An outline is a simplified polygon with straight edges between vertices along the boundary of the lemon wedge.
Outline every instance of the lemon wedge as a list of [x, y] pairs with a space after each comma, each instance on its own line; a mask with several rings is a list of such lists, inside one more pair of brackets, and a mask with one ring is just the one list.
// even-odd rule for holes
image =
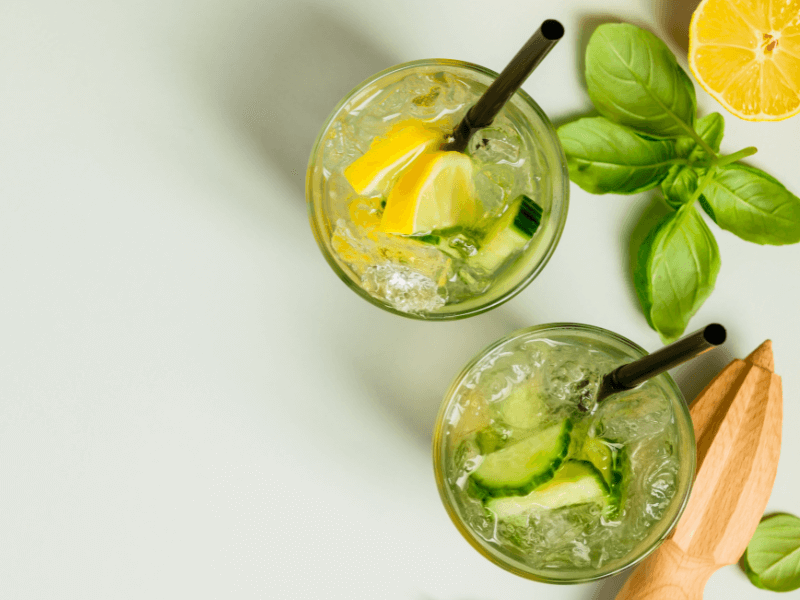
[[473, 167], [469, 157], [459, 152], [437, 152], [423, 153], [404, 171], [389, 193], [380, 226], [383, 232], [407, 235], [444, 229], [460, 224], [468, 224], [476, 219], [478, 211], [472, 177]]
[[357, 159], [344, 170], [345, 178], [359, 195], [385, 195], [396, 176], [417, 157], [425, 151], [432, 148], [437, 142], [443, 141], [443, 134], [412, 121], [404, 121], [391, 128], [385, 136], [375, 138], [366, 153]]
[[698, 82], [730, 112], [743, 119], [757, 121], [781, 120], [800, 113], [800, 0], [766, 0], [757, 2], [741, 0], [703, 0], [694, 12], [690, 27], [689, 65]]

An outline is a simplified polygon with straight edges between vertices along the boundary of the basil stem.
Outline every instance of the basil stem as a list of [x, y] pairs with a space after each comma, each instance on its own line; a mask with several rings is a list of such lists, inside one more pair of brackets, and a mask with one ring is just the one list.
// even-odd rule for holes
[[727, 165], [742, 159], [753, 155], [757, 152], [757, 148], [753, 147], [748, 147], [727, 156], [718, 157], [713, 164], [720, 167]]

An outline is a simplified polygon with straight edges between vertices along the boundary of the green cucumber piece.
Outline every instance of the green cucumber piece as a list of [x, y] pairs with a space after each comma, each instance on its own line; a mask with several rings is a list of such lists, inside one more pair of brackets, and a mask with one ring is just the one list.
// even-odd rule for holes
[[612, 468], [614, 461], [614, 451], [607, 441], [601, 438], [587, 437], [584, 441], [581, 449], [578, 454], [578, 458], [592, 463], [596, 469], [600, 472], [609, 488], [612, 482]]
[[602, 476], [609, 490], [609, 516], [614, 517], [618, 515], [626, 496], [630, 466], [627, 453], [624, 447], [602, 438], [587, 437], [584, 441], [580, 451], [577, 455], [578, 459], [590, 462]]
[[473, 491], [482, 491], [479, 495], [497, 497], [526, 494], [534, 488], [551, 479], [566, 457], [570, 442], [572, 425], [569, 418], [557, 424], [546, 428], [514, 444], [503, 448], [485, 456], [483, 461], [470, 477], [474, 484]]
[[613, 518], [619, 515], [625, 503], [630, 479], [630, 460], [626, 449], [624, 446], [617, 449], [614, 454], [611, 471], [611, 477], [609, 501], [610, 511], [608, 516]]
[[543, 213], [543, 209], [534, 200], [523, 194], [517, 199], [521, 202], [513, 223], [513, 228], [520, 232], [528, 238], [532, 238], [541, 223]]
[[410, 238], [429, 245], [436, 247], [438, 250], [451, 257], [461, 259], [462, 255], [457, 249], [450, 246], [446, 237], [434, 234], [428, 234], [421, 236], [413, 236]]
[[476, 436], [476, 443], [482, 455], [486, 455], [495, 451], [502, 447], [505, 441], [500, 433], [490, 428], [486, 428], [478, 432]]
[[584, 461], [570, 461], [565, 463], [550, 481], [524, 496], [493, 498], [486, 503], [486, 508], [502, 519], [517, 517], [541, 510], [549, 510], [571, 505], [594, 503], [603, 508], [608, 503], [609, 491], [602, 476], [592, 463]]
[[523, 250], [539, 227], [542, 218], [543, 210], [537, 203], [524, 194], [515, 199], [493, 228], [486, 235], [482, 246], [475, 255], [468, 259], [468, 264], [492, 272], [513, 255]]
[[546, 408], [540, 396], [531, 386], [526, 385], [514, 389], [500, 405], [500, 415], [504, 423], [512, 428], [533, 429], [541, 423]]

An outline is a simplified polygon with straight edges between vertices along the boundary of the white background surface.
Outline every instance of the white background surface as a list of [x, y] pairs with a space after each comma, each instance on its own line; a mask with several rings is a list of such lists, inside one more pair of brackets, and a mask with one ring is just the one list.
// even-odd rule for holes
[[[589, 110], [580, 57], [593, 26], [608, 20], [628, 20], [655, 30], [685, 62], [686, 27], [694, 2], [562, 0], [555, 5], [527, 1], [406, 1], [143, 0], [3, 1], [0, 5], [0, 597], [11, 600], [213, 598], [436, 600], [611, 599], [622, 580], [562, 588], [529, 582], [491, 565], [463, 541], [440, 505], [431, 470], [430, 437], [438, 405], [451, 379], [468, 359], [497, 338], [527, 325], [557, 321], [585, 322], [617, 331], [651, 350], [661, 345], [639, 310], [629, 275], [629, 239], [644, 234], [639, 220], [652, 218], [650, 195], [593, 197], [573, 186], [569, 219], [560, 245], [544, 273], [517, 298], [489, 314], [454, 323], [420, 323], [382, 312], [348, 291], [324, 262], [308, 226], [303, 189], [305, 164], [316, 132], [335, 103], [365, 77], [392, 64], [427, 57], [459, 58], [500, 70], [545, 17], [560, 18], [568, 34], [524, 86], [556, 123]], [[723, 260], [716, 290], [689, 327], [719, 321], [729, 327], [726, 348], [675, 375], [690, 398], [733, 356], [743, 356], [770, 337], [784, 383], [785, 417], [782, 459], [768, 510], [800, 512], [797, 458], [800, 454], [800, 246], [759, 248], [713, 226]], [[751, 160], [800, 194], [800, 116], [781, 123], [747, 123], [728, 115], [724, 153], [755, 144], [760, 152]], [[774, 598], [751, 585], [736, 566], [713, 575], [705, 598]], [[722, 108], [697, 86], [701, 115]]]

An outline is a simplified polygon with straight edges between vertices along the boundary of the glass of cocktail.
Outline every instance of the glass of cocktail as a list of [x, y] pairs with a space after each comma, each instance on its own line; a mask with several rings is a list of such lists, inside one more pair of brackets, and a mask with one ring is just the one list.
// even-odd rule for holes
[[464, 154], [434, 152], [498, 74], [474, 64], [433, 58], [397, 65], [366, 80], [343, 99], [325, 123], [311, 153], [305, 186], [312, 230], [326, 259], [340, 278], [367, 301], [396, 314], [423, 319], [455, 319], [487, 311], [514, 296], [538, 275], [554, 251], [564, 226], [568, 204], [568, 175], [564, 154], [553, 127], [538, 105], [521, 89], [514, 94], [489, 127], [475, 133]]
[[627, 339], [604, 329], [579, 324], [552, 324], [523, 329], [500, 340], [475, 357], [454, 380], [442, 404], [434, 435], [434, 465], [437, 484], [445, 507], [460, 532], [482, 555], [501, 567], [526, 578], [551, 583], [579, 583], [611, 575], [643, 559], [669, 534], [686, 504], [695, 472], [695, 443], [689, 410], [679, 389], [667, 374], [659, 375], [633, 390], [613, 395], [599, 404], [592, 403], [601, 378], [618, 366], [644, 356], [647, 352]]

